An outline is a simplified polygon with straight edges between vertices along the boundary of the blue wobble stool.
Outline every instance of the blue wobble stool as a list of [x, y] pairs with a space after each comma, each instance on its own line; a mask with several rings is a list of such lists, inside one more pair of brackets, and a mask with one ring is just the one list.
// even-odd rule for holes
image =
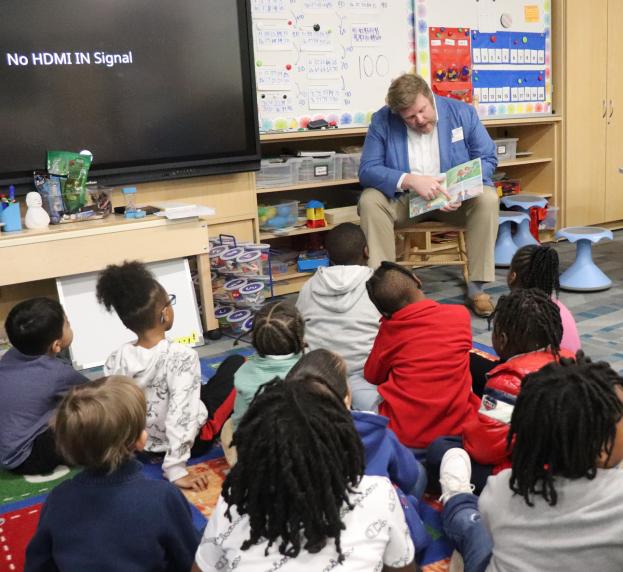
[[494, 255], [496, 267], [506, 267], [510, 266], [513, 257], [515, 253], [519, 248], [513, 239], [512, 234], [512, 224], [515, 223], [519, 226], [530, 218], [526, 213], [515, 211], [499, 211], [499, 227], [498, 236], [496, 241]]
[[529, 215], [531, 207], [537, 207], [544, 208], [547, 204], [547, 200], [542, 197], [534, 195], [525, 195], [520, 194], [516, 195], [505, 196], [501, 199], [501, 203], [507, 208], [523, 212], [528, 215], [528, 219], [520, 223], [513, 239], [519, 248], [528, 245], [540, 245], [539, 241], [534, 238], [530, 232], [530, 219]]
[[575, 262], [560, 276], [560, 285], [562, 289], [572, 291], [598, 291], [610, 288], [612, 282], [595, 264], [592, 258], [592, 244], [597, 243], [603, 239], [612, 240], [614, 236], [610, 230], [597, 227], [568, 227], [559, 230], [555, 235], [559, 238], [565, 238], [571, 242], [577, 243]]

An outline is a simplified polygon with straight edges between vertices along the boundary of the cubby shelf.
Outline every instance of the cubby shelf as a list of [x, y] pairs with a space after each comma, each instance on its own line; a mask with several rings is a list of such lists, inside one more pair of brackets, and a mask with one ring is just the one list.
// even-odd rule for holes
[[284, 186], [259, 188], [256, 189], [257, 194], [263, 194], [288, 191], [304, 190], [311, 189], [344, 186], [360, 183], [358, 178], [353, 178], [351, 179], [342, 179], [317, 182], [307, 182]]

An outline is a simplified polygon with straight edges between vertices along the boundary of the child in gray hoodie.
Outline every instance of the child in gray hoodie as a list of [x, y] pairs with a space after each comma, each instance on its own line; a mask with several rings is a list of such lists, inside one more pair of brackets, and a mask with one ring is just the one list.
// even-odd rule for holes
[[377, 388], [364, 380], [363, 367], [371, 350], [379, 328], [380, 314], [370, 300], [366, 288], [366, 282], [374, 272], [367, 266], [368, 248], [364, 234], [360, 227], [352, 223], [342, 223], [327, 233], [325, 244], [331, 263], [330, 267], [320, 268], [301, 290], [296, 305], [305, 322], [305, 339], [310, 349], [327, 349], [339, 354], [345, 360], [348, 370], [348, 380], [352, 395], [354, 409], [377, 412], [379, 398]]

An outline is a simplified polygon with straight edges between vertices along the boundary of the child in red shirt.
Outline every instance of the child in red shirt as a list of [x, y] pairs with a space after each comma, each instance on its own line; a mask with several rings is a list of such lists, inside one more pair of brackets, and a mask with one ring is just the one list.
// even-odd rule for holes
[[383, 400], [379, 406], [379, 413], [389, 418], [389, 426], [403, 444], [416, 449], [426, 448], [433, 440], [442, 435], [461, 435], [466, 422], [476, 417], [479, 400], [472, 392], [469, 352], [472, 346], [471, 322], [468, 311], [463, 305], [446, 305], [427, 299], [421, 289], [421, 281], [407, 269], [390, 262], [383, 262], [367, 283], [370, 298], [382, 315], [380, 329], [364, 369], [364, 376], [367, 381], [378, 386]]

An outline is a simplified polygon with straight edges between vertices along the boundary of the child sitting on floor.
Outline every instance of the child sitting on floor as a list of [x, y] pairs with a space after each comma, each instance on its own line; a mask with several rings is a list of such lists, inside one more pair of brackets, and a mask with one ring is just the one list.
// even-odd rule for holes
[[294, 305], [281, 301], [268, 304], [261, 308], [254, 317], [252, 335], [252, 345], [258, 353], [251, 356], [240, 369], [236, 372], [234, 382], [236, 393], [232, 422], [234, 432], [258, 390], [265, 383], [276, 377], [285, 377], [292, 367], [299, 359], [302, 354], [304, 346], [304, 325], [302, 317]]
[[27, 549], [25, 572], [44, 572], [55, 570], [66, 572], [83, 572], [87, 570], [135, 570], [166, 571], [190, 569], [199, 538], [193, 526], [190, 509], [180, 491], [165, 481], [148, 479], [142, 475], [140, 463], [132, 458], [134, 451], [143, 449], [147, 436], [145, 431], [146, 407], [143, 391], [129, 378], [112, 376], [72, 389], [61, 403], [55, 418], [55, 429], [58, 446], [65, 459], [85, 469], [72, 479], [61, 484], [52, 491], [43, 506], [37, 530]]
[[511, 419], [508, 443], [513, 442], [513, 467], [489, 479], [480, 499], [470, 493], [470, 465], [464, 451], [452, 448], [444, 457], [441, 474], [445, 503], [443, 515], [444, 529], [450, 540], [463, 556], [466, 572], [518, 570], [597, 570], [605, 572], [618, 572], [623, 569], [623, 473], [619, 466], [623, 458], [623, 380], [604, 362], [592, 363], [579, 352], [577, 362], [562, 358], [560, 364], [550, 363], [538, 372], [525, 377]]
[[559, 257], [555, 249], [549, 246], [539, 245], [529, 245], [521, 248], [516, 252], [512, 260], [507, 279], [508, 284], [511, 289], [522, 288], [538, 288], [542, 290], [552, 298], [560, 310], [563, 332], [561, 347], [575, 354], [581, 348], [581, 344], [576, 323], [571, 313], [558, 297], [560, 288], [559, 277]]
[[230, 419], [224, 425], [221, 440], [226, 459], [231, 467], [236, 461], [236, 450], [231, 445], [232, 436], [258, 390], [262, 385], [276, 377], [285, 377], [295, 363], [299, 360], [304, 348], [304, 326], [302, 316], [292, 304], [282, 301], [264, 305], [256, 314], [253, 321], [252, 344], [257, 352], [249, 358], [235, 374], [234, 383], [236, 394], [233, 413]]
[[[571, 353], [559, 349], [562, 336], [562, 327], [558, 307], [544, 291], [535, 288], [514, 290], [509, 295], [500, 297], [494, 313], [491, 317], [493, 324], [492, 340], [494, 348], [502, 362], [489, 372], [478, 416], [465, 425], [462, 444], [473, 461], [474, 480], [477, 492], [481, 491], [489, 474], [494, 474], [510, 466], [510, 454], [507, 442], [508, 426], [523, 378], [562, 356], [573, 357]], [[436, 478], [440, 461], [447, 448], [461, 446], [461, 439], [439, 439], [429, 450], [427, 467], [431, 481]]]
[[306, 341], [311, 350], [322, 348], [334, 351], [343, 357], [348, 367], [348, 380], [352, 394], [353, 408], [361, 410], [376, 411], [379, 399], [377, 387], [363, 380], [363, 369], [366, 359], [370, 352], [379, 329], [380, 314], [370, 300], [365, 285], [373, 271], [367, 266], [368, 250], [365, 236], [359, 225], [344, 222], [327, 233], [325, 243], [331, 263], [330, 267], [320, 268], [303, 286], [296, 304], [305, 321]]
[[471, 391], [470, 350], [472, 345], [471, 322], [468, 310], [462, 305], [440, 304], [427, 298], [422, 291], [419, 279], [407, 269], [391, 262], [383, 262], [368, 282], [369, 296], [383, 316], [378, 335], [364, 368], [364, 374], [367, 381], [379, 386], [379, 392], [383, 398], [378, 412], [389, 418], [389, 426], [396, 434], [401, 443], [411, 448], [424, 449], [440, 435], [461, 435], [465, 424], [477, 415], [479, 400]]
[[[426, 487], [426, 474], [423, 467], [408, 448], [401, 444], [393, 432], [387, 428], [388, 418], [371, 412], [351, 411], [355, 427], [363, 443], [365, 456], [365, 475], [385, 476], [396, 486], [416, 550], [417, 555], [431, 542], [418, 513], [418, 502], [422, 496]], [[291, 370], [285, 381], [296, 383], [298, 379], [314, 379], [319, 383], [327, 385], [344, 403], [348, 410], [351, 406], [351, 394], [347, 379], [347, 369], [345, 360], [333, 352], [323, 349], [318, 349], [305, 354]]]
[[208, 484], [205, 474], [193, 478], [185, 467], [195, 440], [209, 442], [217, 435], [232, 409], [234, 400], [233, 373], [245, 360], [239, 356], [233, 356], [224, 362], [209, 383], [202, 386], [199, 357], [194, 349], [166, 339], [165, 334], [173, 325], [175, 296], [167, 293], [142, 263], [136, 261], [107, 267], [100, 276], [97, 285], [97, 299], [110, 311], [113, 307], [124, 325], [136, 334], [138, 340], [123, 345], [109, 356], [103, 370], [108, 375], [125, 375], [132, 378], [145, 392], [147, 403], [147, 439], [145, 450], [151, 453], [164, 453], [163, 470], [166, 478], [181, 488], [205, 489]]
[[34, 298], [22, 302], [13, 307], [7, 317], [5, 324], [7, 335], [13, 347], [0, 360], [0, 467], [19, 474], [29, 475], [50, 473], [65, 460], [56, 452], [53, 432], [49, 425], [49, 421], [63, 394], [73, 386], [85, 382], [86, 378], [56, 356], [70, 345], [73, 339], [73, 332], [62, 307], [57, 301], [46, 298]]
[[313, 379], [303, 378], [291, 383], [273, 379], [261, 388], [241, 421], [234, 438], [238, 453], [238, 460], [225, 479], [221, 495], [211, 516], [196, 555], [194, 572], [233, 569], [240, 572], [263, 570], [300, 571], [340, 570], [344, 572], [387, 569], [397, 572], [415, 572], [414, 549], [397, 493], [387, 478], [364, 475], [364, 451], [350, 415], [340, 398]]

